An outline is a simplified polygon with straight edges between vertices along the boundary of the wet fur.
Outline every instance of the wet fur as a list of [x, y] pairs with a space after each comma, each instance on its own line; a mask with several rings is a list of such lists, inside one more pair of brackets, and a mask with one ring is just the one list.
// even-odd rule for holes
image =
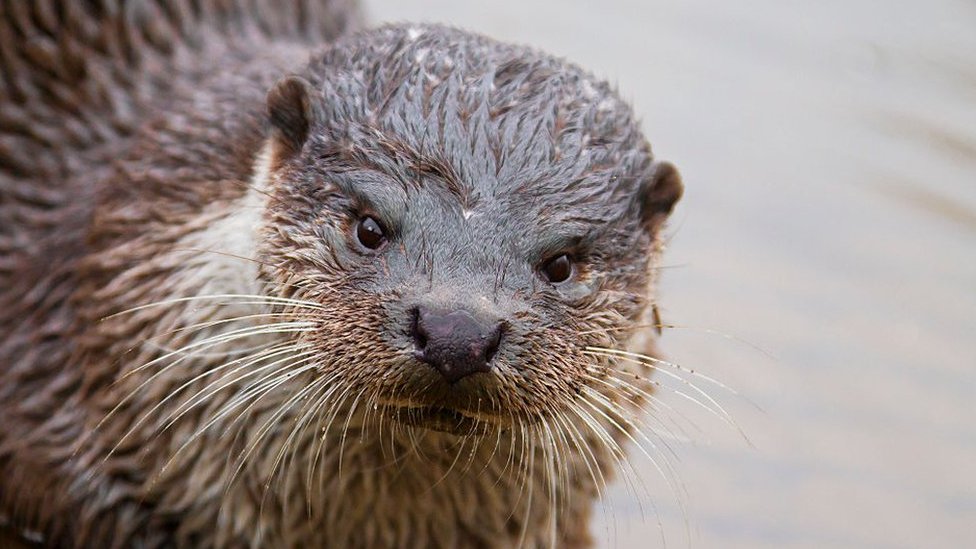
[[[640, 423], [635, 414], [650, 394], [642, 366], [585, 349], [599, 347], [654, 352], [648, 320], [662, 222], [680, 193], [680, 182], [654, 159], [627, 106], [604, 84], [573, 66], [535, 52], [438, 26], [394, 26], [346, 38], [323, 50], [360, 20], [353, 7], [340, 3], [201, 2], [36, 2], [3, 1], [0, 17], [0, 61], [3, 67], [0, 131], [0, 514], [54, 546], [485, 547], [582, 547], [590, 543], [587, 525], [592, 503], [626, 458], [621, 449]], [[408, 359], [403, 319], [410, 302], [429, 298], [419, 287], [449, 300], [489, 294], [492, 307], [515, 320], [492, 381], [451, 390]], [[382, 173], [391, 191], [387, 215], [403, 219], [401, 252], [368, 262], [348, 246], [349, 225], [363, 205], [350, 187], [363, 172]], [[494, 421], [491, 431], [461, 436], [404, 425], [383, 412], [385, 404], [441, 402]], [[587, 258], [580, 284], [560, 290], [547, 287], [531, 270], [534, 262], [568, 244]], [[286, 74], [300, 74], [312, 92], [295, 112], [290, 89], [274, 85]], [[549, 235], [544, 239], [513, 248], [512, 235]], [[444, 206], [448, 214], [423, 218], [423, 209]], [[173, 300], [227, 294], [256, 296]]]

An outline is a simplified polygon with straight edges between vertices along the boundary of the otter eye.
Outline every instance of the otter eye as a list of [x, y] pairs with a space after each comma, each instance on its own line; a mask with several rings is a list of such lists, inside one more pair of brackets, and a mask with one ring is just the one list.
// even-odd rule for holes
[[550, 283], [556, 284], [567, 281], [572, 276], [574, 269], [572, 259], [566, 254], [562, 254], [549, 260], [543, 265], [542, 270], [543, 274]]
[[356, 232], [357, 238], [360, 244], [368, 249], [374, 250], [380, 247], [386, 240], [386, 236], [382, 227], [374, 218], [368, 216], [361, 218], [357, 225]]

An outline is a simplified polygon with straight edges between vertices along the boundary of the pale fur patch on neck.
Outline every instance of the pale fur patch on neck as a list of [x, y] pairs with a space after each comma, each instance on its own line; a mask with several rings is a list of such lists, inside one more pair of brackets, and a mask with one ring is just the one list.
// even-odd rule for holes
[[194, 291], [199, 295], [224, 294], [254, 294], [260, 291], [258, 280], [259, 266], [255, 258], [258, 233], [267, 204], [266, 190], [270, 173], [271, 161], [271, 143], [266, 143], [255, 158], [253, 171], [246, 193], [232, 205], [216, 204], [203, 215], [213, 219], [207, 227], [185, 236], [175, 248], [179, 250], [200, 252], [188, 258], [186, 268], [193, 271], [192, 280], [205, 282]]

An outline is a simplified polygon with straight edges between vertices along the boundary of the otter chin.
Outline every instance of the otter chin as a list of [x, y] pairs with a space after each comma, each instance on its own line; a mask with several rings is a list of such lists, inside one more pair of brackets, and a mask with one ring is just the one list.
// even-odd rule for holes
[[[68, 547], [587, 547], [590, 512], [638, 437], [656, 363], [654, 293], [666, 220], [683, 191], [677, 169], [654, 156], [632, 110], [610, 86], [576, 65], [541, 52], [445, 26], [404, 24], [359, 31], [357, 8], [350, 2], [303, 0], [247, 7], [209, 0], [108, 5], [50, 0], [0, 13], [4, 117], [0, 117], [0, 416], [0, 519], [48, 545]], [[28, 33], [60, 53], [37, 67], [38, 49], [9, 38]]]

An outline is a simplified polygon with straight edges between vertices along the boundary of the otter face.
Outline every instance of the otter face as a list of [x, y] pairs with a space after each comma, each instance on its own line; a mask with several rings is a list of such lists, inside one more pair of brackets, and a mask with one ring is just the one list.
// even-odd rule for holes
[[598, 386], [610, 362], [586, 352], [587, 347], [622, 348], [640, 327], [649, 301], [661, 225], [682, 192], [680, 179], [671, 164], [656, 162], [628, 107], [603, 83], [574, 66], [536, 52], [483, 39], [452, 40], [455, 30], [419, 26], [383, 28], [346, 39], [312, 61], [302, 75], [285, 78], [267, 96], [273, 132], [269, 206], [261, 246], [264, 275], [274, 293], [324, 305], [309, 316], [317, 329], [302, 335], [318, 354], [321, 378], [344, 387], [337, 393], [406, 424], [462, 434], [522, 424], [564, 412], [584, 388]]

